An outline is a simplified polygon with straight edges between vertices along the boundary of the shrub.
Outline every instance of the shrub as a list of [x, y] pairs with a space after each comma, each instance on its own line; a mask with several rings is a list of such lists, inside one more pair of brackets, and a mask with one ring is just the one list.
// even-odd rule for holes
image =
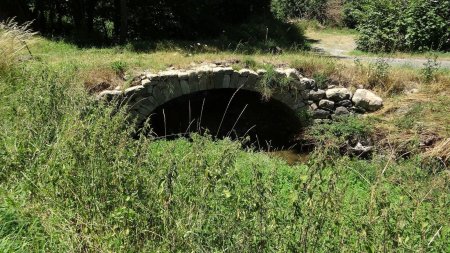
[[450, 48], [450, 1], [444, 1], [413, 0], [405, 1], [400, 1], [376, 0], [365, 4], [361, 13], [358, 28], [361, 34], [357, 42], [359, 49], [364, 51], [381, 52], [387, 52], [396, 50], [407, 51], [444, 50]]
[[391, 67], [386, 60], [387, 59], [382, 58], [378, 58], [375, 63], [370, 63], [368, 69], [368, 86], [370, 89], [377, 88], [383, 88], [383, 90], [386, 90], [389, 77], [389, 75]]
[[414, 1], [410, 1], [410, 3], [404, 17], [401, 19], [404, 21], [404, 25], [403, 29], [406, 33], [405, 38], [405, 48], [408, 49], [421, 51], [433, 49], [450, 49], [450, 1], [446, 0], [433, 1], [427, 0], [416, 0]]
[[370, 1], [366, 0], [345, 0], [343, 5], [343, 9], [342, 13], [343, 17], [343, 24], [347, 27], [352, 28], [356, 28], [360, 21], [363, 14], [363, 7]]
[[328, 0], [272, 0], [271, 5], [271, 9], [275, 16], [280, 19], [285, 20], [292, 18], [316, 19], [322, 22], [326, 20], [327, 14], [327, 8]]
[[428, 57], [426, 62], [423, 65], [423, 67], [421, 71], [425, 83], [429, 83], [434, 80], [435, 80], [436, 72], [439, 70], [440, 66], [440, 65], [437, 60], [438, 56], [437, 55], [433, 55], [435, 56]]

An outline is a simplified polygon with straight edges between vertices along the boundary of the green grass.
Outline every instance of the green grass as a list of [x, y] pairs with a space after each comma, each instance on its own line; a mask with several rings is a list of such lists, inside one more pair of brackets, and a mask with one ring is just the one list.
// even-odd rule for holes
[[[207, 136], [192, 136], [192, 140], [154, 141], [148, 138], [133, 139], [124, 114], [97, 102], [85, 93], [76, 77], [80, 67], [74, 63], [55, 66], [44, 63], [29, 63], [19, 65], [0, 77], [0, 172], [0, 246], [1, 252], [217, 252], [356, 251], [419, 251], [444, 252], [450, 249], [449, 177], [446, 171], [430, 172], [421, 168], [420, 155], [407, 160], [392, 160], [382, 153], [371, 160], [360, 160], [323, 152], [319, 145], [307, 164], [290, 166], [285, 162], [262, 153], [242, 150], [240, 144], [229, 140], [213, 141]], [[323, 136], [364, 135], [368, 130], [368, 124], [352, 118], [337, 125], [318, 129]]]
[[354, 56], [360, 56], [377, 57], [381, 57], [379, 56], [390, 58], [399, 58], [403, 59], [414, 58], [422, 59], [427, 58], [431, 58], [435, 56], [437, 56], [439, 61], [440, 60], [450, 60], [450, 52], [435, 52], [437, 51], [410, 53], [401, 52], [385, 53], [376, 53], [366, 52], [358, 50], [354, 50], [349, 53], [349, 55]]

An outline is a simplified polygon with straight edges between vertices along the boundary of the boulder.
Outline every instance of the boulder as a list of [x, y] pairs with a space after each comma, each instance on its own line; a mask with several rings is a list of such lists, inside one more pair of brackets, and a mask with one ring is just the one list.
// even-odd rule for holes
[[323, 109], [330, 110], [330, 111], [334, 109], [334, 107], [335, 103], [333, 101], [324, 99], [319, 101], [319, 107]]
[[301, 78], [300, 80], [301, 84], [303, 84], [306, 88], [307, 89], [316, 89], [316, 84], [314, 79], [305, 78]]
[[326, 92], [324, 90], [320, 90], [320, 89], [316, 91], [312, 90], [309, 93], [309, 99], [314, 101], [318, 101], [324, 98], [325, 98]]
[[328, 119], [331, 115], [332, 114], [328, 111], [320, 109], [318, 109], [313, 111], [312, 115], [314, 119]]
[[350, 108], [354, 105], [353, 104], [351, 100], [343, 100], [336, 103], [337, 108], [338, 107], [343, 107]]
[[342, 116], [350, 114], [350, 112], [346, 107], [340, 106], [341, 107], [337, 107], [335, 111], [335, 115], [338, 116]]
[[123, 95], [123, 93], [121, 91], [117, 90], [106, 90], [104, 91], [103, 91], [99, 94], [98, 94], [97, 98], [100, 99], [104, 99], [108, 101], [110, 101]]
[[332, 88], [334, 89], [329, 89], [326, 91], [326, 95], [327, 99], [331, 100], [336, 102], [344, 100], [348, 100], [351, 99], [352, 94], [351, 93], [347, 88]]
[[349, 148], [349, 153], [354, 155], [361, 156], [369, 154], [373, 151], [373, 147], [371, 146], [365, 146], [358, 142], [356, 146], [352, 147]]
[[358, 107], [362, 108], [367, 111], [373, 112], [379, 109], [383, 106], [383, 100], [378, 96], [372, 92], [368, 90], [364, 89], [358, 89], [355, 93], [352, 99], [352, 100], [356, 107]]

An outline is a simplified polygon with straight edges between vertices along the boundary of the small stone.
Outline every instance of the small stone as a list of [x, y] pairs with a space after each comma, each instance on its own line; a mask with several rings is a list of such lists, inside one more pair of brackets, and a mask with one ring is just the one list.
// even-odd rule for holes
[[357, 113], [363, 114], [366, 113], [366, 110], [363, 108], [355, 106], [354, 106], [350, 108], [350, 111]]
[[104, 90], [106, 91], [102, 91], [97, 97], [99, 99], [105, 99], [109, 101], [114, 100], [112, 99], [117, 98], [122, 95], [122, 92], [118, 90]]
[[267, 71], [263, 69], [259, 69], [255, 72], [257, 72], [258, 76], [264, 76], [267, 72]]
[[247, 77], [249, 74], [251, 70], [249, 69], [243, 69], [239, 70], [239, 73], [241, 77]]
[[365, 146], [358, 142], [356, 146], [349, 149], [350, 153], [360, 156], [364, 154], [371, 153], [373, 151], [373, 147], [371, 146]]
[[313, 111], [317, 110], [319, 108], [316, 103], [312, 103], [310, 106], [310, 109]]
[[343, 100], [338, 102], [337, 101], [336, 106], [341, 107], [345, 107], [350, 108], [354, 105], [353, 104], [351, 100]]
[[158, 81], [160, 79], [159, 75], [154, 74], [150, 73], [148, 73], [147, 75], [146, 73], [146, 78], [152, 81]]
[[315, 80], [307, 78], [302, 78], [301, 77], [300, 82], [305, 85], [306, 89], [315, 89], [313, 90], [317, 89], [316, 83]]
[[133, 94], [137, 94], [141, 91], [144, 90], [144, 86], [140, 85], [136, 86], [134, 86], [126, 89], [124, 93], [125, 93], [125, 96], [128, 96]]
[[141, 83], [142, 86], [146, 86], [151, 83], [149, 79], [146, 78], [142, 80]]
[[285, 70], [285, 73], [288, 78], [291, 78], [295, 80], [299, 80], [302, 76], [300, 75], [296, 69], [290, 68]]
[[338, 116], [342, 116], [351, 114], [350, 113], [350, 112], [346, 107], [340, 106], [341, 107], [337, 107], [335, 111], [335, 115]]
[[326, 94], [327, 93], [323, 90], [320, 90], [320, 89], [316, 91], [312, 90], [309, 93], [309, 99], [314, 101], [318, 101], [324, 98], [325, 98]]
[[348, 100], [350, 99], [352, 95], [350, 91], [346, 88], [332, 88], [334, 89], [329, 89], [326, 91], [326, 95], [327, 99], [332, 100], [336, 102], [344, 100]]
[[360, 107], [366, 110], [371, 112], [375, 111], [379, 109], [383, 106], [383, 100], [378, 96], [372, 92], [368, 90], [364, 89], [358, 89], [355, 93], [352, 99], [352, 100], [355, 105], [355, 106]]
[[331, 113], [328, 111], [320, 109], [318, 109], [313, 111], [312, 115], [314, 119], [328, 119], [330, 117]]
[[314, 124], [328, 124], [332, 122], [330, 119], [315, 119], [313, 120]]
[[183, 71], [184, 72], [179, 72], [178, 74], [178, 78], [181, 80], [187, 80], [189, 77], [189, 72]]
[[333, 110], [334, 106], [335, 103], [333, 101], [327, 100], [324, 99], [319, 102], [319, 107], [323, 109], [329, 110]]

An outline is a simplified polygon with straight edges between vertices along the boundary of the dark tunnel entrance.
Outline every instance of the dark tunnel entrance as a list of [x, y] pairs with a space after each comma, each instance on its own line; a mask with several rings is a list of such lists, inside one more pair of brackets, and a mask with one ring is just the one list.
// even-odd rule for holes
[[249, 136], [244, 143], [248, 147], [265, 150], [274, 150], [287, 149], [293, 145], [295, 137], [301, 131], [301, 121], [294, 111], [282, 102], [272, 99], [264, 101], [259, 93], [245, 90], [225, 89], [217, 89], [198, 92], [176, 98], [157, 108], [150, 117], [150, 122], [152, 129], [152, 134], [161, 137], [172, 139], [182, 136], [187, 136], [191, 133], [195, 132], [203, 134], [207, 133], [217, 138], [229, 137], [233, 139], [244, 139]]

